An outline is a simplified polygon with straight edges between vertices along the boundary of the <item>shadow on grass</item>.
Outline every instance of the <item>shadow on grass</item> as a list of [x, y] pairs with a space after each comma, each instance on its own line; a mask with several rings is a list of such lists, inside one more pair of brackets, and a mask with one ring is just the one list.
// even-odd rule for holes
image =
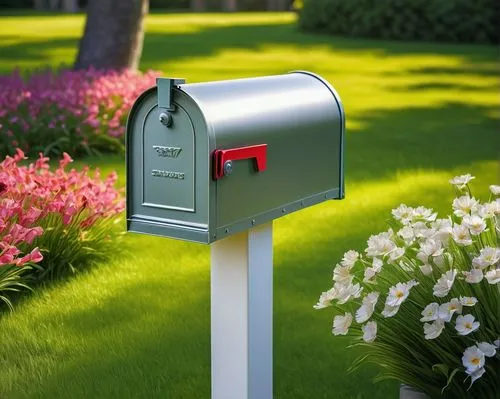
[[[496, 54], [494, 46], [481, 46], [391, 41], [346, 38], [300, 32], [293, 22], [289, 24], [267, 24], [257, 25], [253, 24], [233, 26], [200, 26], [198, 31], [187, 33], [168, 32], [164, 33], [146, 33], [141, 64], [143, 66], [150, 66], [160, 62], [180, 60], [188, 58], [211, 56], [227, 48], [253, 50], [258, 51], [262, 45], [292, 45], [297, 47], [297, 57], [301, 57], [301, 50], [307, 51], [310, 46], [323, 46], [334, 52], [340, 50], [349, 53], [355, 53], [361, 51], [369, 51], [381, 56], [434, 54], [459, 56], [467, 63], [479, 63], [483, 62], [494, 63]], [[74, 49], [78, 44], [78, 39], [60, 38], [43, 41], [25, 41], [21, 43], [0, 45], [0, 57], [5, 60], [10, 60], [14, 63], [19, 59], [31, 59], [42, 63], [50, 59], [51, 52], [69, 48]], [[421, 73], [479, 74], [483, 76], [498, 76], [498, 71], [492, 66], [475, 66], [471, 68], [424, 68]], [[16, 39], [16, 37], [7, 35], [2, 37]]]
[[426, 169], [446, 170], [478, 161], [499, 160], [500, 142], [499, 125], [498, 108], [492, 107], [468, 106], [461, 103], [449, 103], [439, 107], [416, 107], [392, 110], [382, 110], [366, 113], [354, 119], [362, 126], [358, 129], [350, 129], [346, 139], [346, 181], [360, 181], [388, 177], [405, 170]]

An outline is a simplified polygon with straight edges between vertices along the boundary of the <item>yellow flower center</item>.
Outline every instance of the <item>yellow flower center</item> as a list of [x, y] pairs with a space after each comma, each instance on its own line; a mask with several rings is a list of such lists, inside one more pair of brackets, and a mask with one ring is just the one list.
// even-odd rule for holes
[[468, 322], [467, 323], [466, 321], [465, 326], [467, 329], [472, 329], [472, 324]]
[[404, 295], [405, 294], [401, 291], [397, 291], [396, 290], [395, 295], [397, 298], [402, 298]]
[[473, 365], [477, 365], [480, 364], [480, 359], [478, 358], [473, 358], [472, 357], [471, 362]]

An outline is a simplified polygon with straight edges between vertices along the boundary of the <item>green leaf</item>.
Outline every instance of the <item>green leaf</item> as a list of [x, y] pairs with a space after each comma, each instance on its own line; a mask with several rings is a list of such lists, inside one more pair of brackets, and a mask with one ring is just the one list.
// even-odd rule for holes
[[449, 377], [448, 376], [447, 384], [442, 388], [441, 393], [442, 393], [448, 388], [457, 372], [461, 369], [459, 368], [455, 368], [451, 373]]
[[443, 374], [445, 378], [448, 378], [449, 372], [449, 366], [445, 364], [441, 363], [439, 364], [434, 364], [432, 367], [432, 371], [437, 373], [439, 372]]

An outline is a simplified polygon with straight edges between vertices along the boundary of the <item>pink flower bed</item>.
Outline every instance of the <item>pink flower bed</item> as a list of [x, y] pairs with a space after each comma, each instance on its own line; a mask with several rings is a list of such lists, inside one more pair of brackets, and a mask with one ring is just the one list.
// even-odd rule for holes
[[[51, 171], [48, 164], [49, 158], [40, 155], [36, 162], [27, 165], [21, 164], [26, 158], [22, 150], [18, 149], [14, 157], [7, 156], [0, 164], [0, 296], [2, 292], [2, 267], [19, 266], [41, 262], [43, 258], [41, 251], [45, 253], [46, 260], [60, 259], [60, 245], [66, 241], [64, 256], [72, 259], [63, 259], [60, 264], [71, 263], [73, 259], [71, 252], [91, 247], [97, 240], [87, 240], [84, 232], [90, 232], [96, 224], [111, 220], [124, 209], [124, 201], [119, 191], [114, 187], [117, 177], [115, 172], [102, 181], [98, 169], [91, 175], [87, 167], [80, 171], [73, 169], [67, 171], [66, 167], [73, 160], [65, 152], [56, 171]], [[100, 233], [108, 228], [102, 226], [98, 238], [105, 237]], [[50, 238], [45, 239], [46, 232]]]
[[17, 70], [7, 76], [0, 76], [0, 149], [0, 153], [13, 154], [18, 147], [33, 155], [41, 151], [46, 154], [67, 151], [74, 153], [89, 152], [93, 150], [109, 150], [117, 147], [123, 139], [128, 112], [137, 96], [148, 88], [154, 86], [159, 73], [152, 71], [142, 74], [138, 72], [88, 69], [76, 71], [70, 70], [63, 70], [57, 73], [49, 70], [35, 73], [25, 80]]

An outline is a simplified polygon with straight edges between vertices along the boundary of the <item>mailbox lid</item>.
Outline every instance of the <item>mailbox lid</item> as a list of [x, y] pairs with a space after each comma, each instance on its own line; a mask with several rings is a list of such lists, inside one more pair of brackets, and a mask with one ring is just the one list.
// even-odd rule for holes
[[212, 183], [215, 187], [216, 212], [217, 238], [242, 230], [328, 199], [344, 198], [343, 167], [343, 153], [344, 117], [343, 107], [335, 90], [322, 78], [308, 72], [297, 72], [284, 75], [196, 84], [182, 85], [181, 90], [194, 100], [204, 116], [211, 135], [211, 148], [223, 149], [264, 144], [268, 144], [267, 169], [263, 173], [256, 172], [252, 160], [234, 162], [232, 174]]

